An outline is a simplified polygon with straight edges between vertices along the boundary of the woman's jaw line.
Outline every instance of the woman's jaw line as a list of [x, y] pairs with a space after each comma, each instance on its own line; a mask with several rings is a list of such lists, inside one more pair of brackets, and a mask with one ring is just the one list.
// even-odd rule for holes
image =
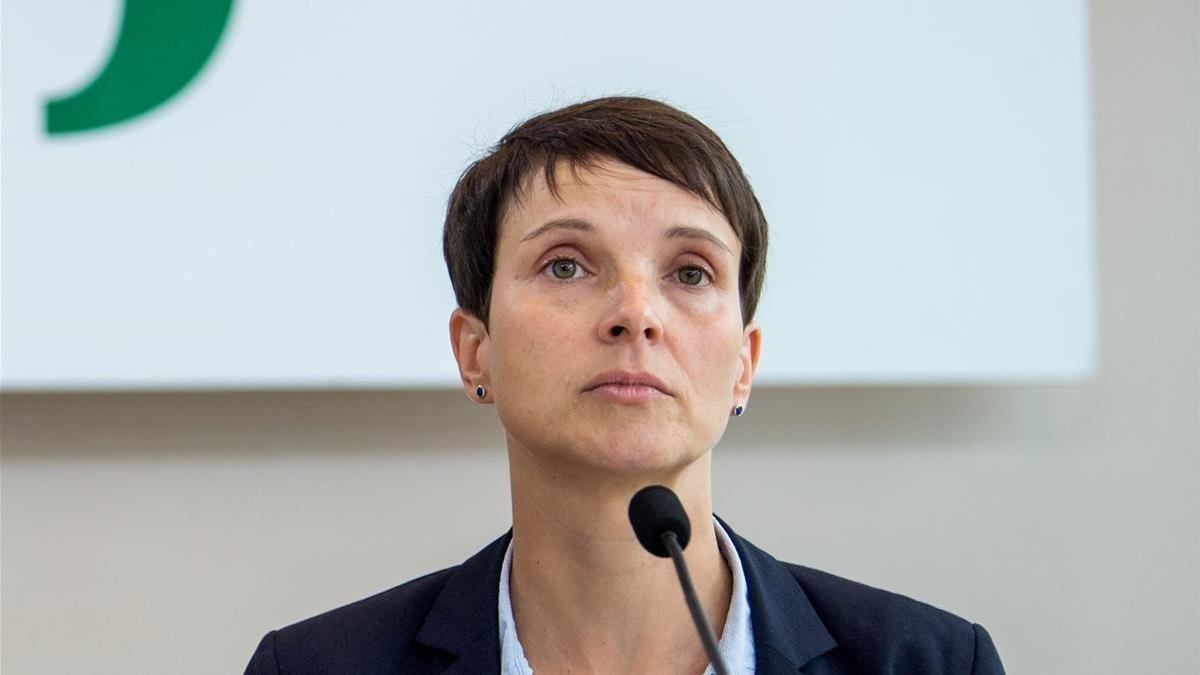
[[[681, 477], [695, 469], [698, 463], [709, 466], [712, 448], [706, 448], [704, 452], [692, 454], [664, 448], [678, 445], [678, 441], [663, 441], [661, 446], [654, 447], [653, 442], [645, 439], [612, 440], [612, 447], [587, 449], [566, 447], [533, 449], [506, 431], [510, 472], [512, 476], [522, 475], [528, 478], [556, 484], [577, 484], [584, 492], [635, 490], [650, 484], [663, 484], [669, 487]], [[588, 446], [604, 442], [592, 440]]]

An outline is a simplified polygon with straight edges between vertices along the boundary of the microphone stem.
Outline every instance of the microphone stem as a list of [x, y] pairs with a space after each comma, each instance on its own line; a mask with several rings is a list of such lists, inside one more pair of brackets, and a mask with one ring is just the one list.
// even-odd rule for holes
[[662, 534], [662, 540], [671, 556], [681, 583], [687, 603], [710, 661], [717, 675], [728, 675], [728, 671], [722, 659], [718, 646], [718, 641], [701, 605], [695, 590], [675, 533], [669, 531]]

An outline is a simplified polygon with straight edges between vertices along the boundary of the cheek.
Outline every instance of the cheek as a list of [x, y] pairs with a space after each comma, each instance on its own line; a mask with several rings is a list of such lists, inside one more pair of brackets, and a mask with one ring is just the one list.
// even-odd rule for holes
[[544, 395], [557, 394], [564, 384], [562, 365], [570, 362], [572, 340], [563, 332], [571, 327], [570, 320], [544, 308], [534, 311], [530, 310], [531, 304], [515, 297], [499, 307], [501, 311], [493, 313], [493, 354], [492, 375], [496, 386], [519, 392], [518, 398], [540, 398]]
[[691, 340], [684, 350], [689, 372], [698, 398], [704, 402], [706, 408], [714, 410], [722, 409], [731, 403], [733, 390], [739, 373], [740, 365], [741, 332], [715, 327], [712, 332], [699, 334], [697, 339]]

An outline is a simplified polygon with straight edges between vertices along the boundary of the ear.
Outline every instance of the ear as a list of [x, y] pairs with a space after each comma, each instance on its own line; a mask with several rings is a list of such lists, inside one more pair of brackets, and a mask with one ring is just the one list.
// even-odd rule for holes
[[759, 361], [762, 339], [762, 331], [757, 323], [753, 320], [746, 325], [744, 330], [742, 346], [739, 356], [740, 370], [734, 386], [734, 403], [746, 406], [749, 397], [755, 371]]
[[459, 307], [452, 312], [449, 324], [451, 343], [458, 366], [463, 385], [469, 397], [477, 401], [488, 401], [492, 398], [490, 392], [482, 399], [477, 397], [475, 391], [477, 385], [490, 386], [490, 374], [488, 352], [490, 345], [490, 337], [483, 322], [469, 311]]

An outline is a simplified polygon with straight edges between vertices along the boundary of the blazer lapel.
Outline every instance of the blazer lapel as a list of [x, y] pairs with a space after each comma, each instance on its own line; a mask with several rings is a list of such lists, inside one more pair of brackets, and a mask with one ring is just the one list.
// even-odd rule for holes
[[836, 643], [826, 628], [801, 587], [783, 564], [732, 531], [725, 521], [718, 519], [730, 536], [738, 553], [746, 577], [756, 657], [756, 674], [771, 675], [786, 673], [793, 675], [816, 657], [836, 647]]
[[415, 639], [418, 643], [458, 657], [446, 671], [446, 675], [465, 675], [469, 673], [500, 673], [500, 652], [498, 618], [498, 588], [502, 563], [511, 535], [511, 530], [463, 563], [450, 578], [435, 601]]

